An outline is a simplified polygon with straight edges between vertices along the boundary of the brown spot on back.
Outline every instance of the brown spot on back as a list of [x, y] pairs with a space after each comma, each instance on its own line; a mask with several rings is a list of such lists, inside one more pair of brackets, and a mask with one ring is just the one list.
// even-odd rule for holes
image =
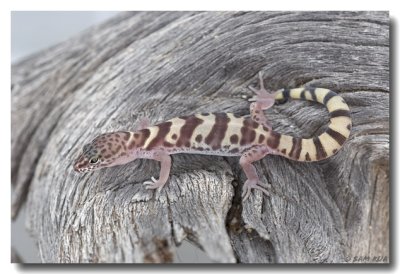
[[263, 143], [264, 139], [265, 141], [265, 136], [262, 134], [259, 135], [258, 143]]
[[242, 127], [241, 130], [242, 137], [240, 141], [240, 145], [242, 145], [242, 146], [247, 144], [251, 144], [254, 140], [256, 136], [256, 132], [254, 130], [247, 127]]
[[332, 152], [334, 155], [338, 150], [337, 149], [333, 149]]
[[190, 117], [185, 117], [185, 123], [180, 130], [180, 134], [176, 144], [178, 147], [183, 145], [190, 141], [191, 138], [193, 133], [197, 126], [198, 126], [204, 122], [205, 121], [201, 119], [196, 117], [197, 116], [188, 116]]
[[177, 139], [177, 134], [174, 133], [171, 137], [174, 141], [175, 140]]
[[230, 142], [233, 144], [237, 144], [239, 139], [237, 134], [235, 134], [230, 137]]
[[200, 134], [198, 134], [195, 139], [195, 141], [200, 143], [202, 140], [202, 135]]
[[174, 145], [173, 144], [166, 141], [164, 141], [163, 145], [166, 147], [173, 147]]
[[280, 133], [273, 131], [271, 131], [270, 135], [267, 140], [267, 145], [272, 148], [275, 149], [279, 146], [281, 135]]
[[244, 127], [245, 126], [251, 128], [256, 129], [258, 128], [260, 124], [251, 119], [247, 119], [249, 118], [243, 120]]
[[311, 161], [311, 159], [309, 154], [308, 151], [305, 155], [305, 160], [307, 161]]
[[130, 133], [128, 132], [124, 132], [122, 133], [123, 135], [123, 140], [128, 141], [130, 137]]
[[351, 124], [349, 124], [345, 127], [349, 130], [351, 130]]
[[282, 149], [281, 152], [282, 154], [286, 154], [286, 149]]
[[233, 116], [236, 118], [238, 118], [243, 117], [241, 115], [237, 113], [233, 113]]
[[243, 120], [243, 125], [241, 129], [241, 135], [240, 145], [243, 145], [250, 144], [255, 140], [256, 134], [255, 130], [254, 129], [258, 128], [259, 124], [254, 121], [251, 119], [248, 118]]
[[228, 124], [230, 120], [226, 113], [215, 113], [215, 122], [210, 132], [205, 139], [205, 143], [211, 146], [214, 150], [219, 148], [221, 147], [221, 143], [225, 136], [226, 131], [228, 127]]
[[132, 149], [135, 145], [135, 141], [133, 141], [129, 144], [128, 149]]
[[150, 135], [150, 130], [148, 129], [143, 129], [139, 131], [141, 133], [135, 133], [134, 136], [137, 135], [137, 137], [135, 137], [137, 140], [137, 146], [139, 147], [143, 147], [143, 146], [147, 139]]
[[165, 139], [165, 138], [169, 132], [172, 124], [172, 122], [168, 121], [170, 122], [165, 122], [158, 125], [157, 126], [159, 129], [156, 136], [152, 139], [148, 145], [147, 144], [146, 150], [150, 150], [157, 146], [162, 145]]

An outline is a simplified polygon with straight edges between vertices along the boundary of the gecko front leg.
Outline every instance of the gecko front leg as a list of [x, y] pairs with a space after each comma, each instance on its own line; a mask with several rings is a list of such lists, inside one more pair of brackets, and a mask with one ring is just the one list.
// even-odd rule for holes
[[269, 196], [270, 195], [267, 189], [269, 189], [271, 185], [261, 182], [257, 174], [255, 167], [252, 163], [265, 157], [271, 151], [266, 147], [262, 146], [258, 146], [250, 149], [243, 154], [240, 159], [240, 164], [247, 177], [247, 179], [243, 186], [242, 193], [243, 201], [247, 200], [253, 188], [262, 191], [265, 195]]
[[157, 181], [154, 177], [151, 177], [151, 180], [149, 181], [144, 182], [143, 185], [146, 185], [146, 189], [157, 189], [161, 190], [167, 181], [169, 177], [171, 166], [171, 156], [164, 151], [154, 151], [152, 155], [145, 157], [147, 158], [159, 161], [161, 164], [161, 168], [159, 178]]
[[266, 127], [271, 130], [272, 128], [271, 124], [265, 116], [263, 111], [273, 106], [275, 102], [275, 93], [270, 93], [265, 89], [261, 71], [259, 74], [260, 90], [250, 86], [248, 87], [257, 94], [248, 100], [256, 102], [251, 103], [250, 108], [251, 116], [252, 120]]

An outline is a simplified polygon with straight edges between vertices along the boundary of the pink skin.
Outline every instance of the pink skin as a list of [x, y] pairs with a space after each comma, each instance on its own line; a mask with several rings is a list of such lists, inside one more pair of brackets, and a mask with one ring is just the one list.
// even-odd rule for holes
[[263, 192], [265, 195], [270, 196], [270, 195], [267, 189], [269, 189], [271, 185], [261, 182], [258, 176], [255, 167], [251, 164], [255, 161], [257, 161], [263, 158], [270, 153], [269, 149], [264, 146], [261, 146], [250, 149], [242, 155], [239, 162], [241, 166], [247, 177], [247, 179], [243, 186], [242, 195], [244, 202], [248, 198], [251, 192], [251, 189], [257, 189]]
[[270, 93], [265, 89], [261, 71], [259, 74], [260, 89], [257, 90], [253, 87], [249, 86], [249, 90], [250, 89], [257, 94], [248, 100], [256, 102], [251, 103], [250, 107], [251, 117], [254, 121], [261, 124], [266, 127], [270, 130], [272, 130], [272, 126], [265, 116], [262, 111], [272, 107], [275, 102], [275, 96], [276, 92], [274, 93]]
[[[105, 167], [125, 164], [138, 158], [143, 158], [152, 159], [160, 162], [161, 169], [158, 181], [153, 176], [150, 180], [143, 183], [147, 189], [156, 189], [161, 190], [166, 183], [169, 177], [171, 166], [171, 153], [163, 147], [147, 151], [135, 146], [128, 150], [128, 141], [133, 135], [138, 135], [137, 144], [141, 139], [143, 133], [150, 124], [148, 118], [144, 118], [139, 121], [138, 127], [135, 133], [122, 131], [100, 135], [91, 142], [85, 146], [83, 151], [74, 165], [74, 169], [78, 172], [85, 172]], [[248, 149], [240, 156], [240, 164], [247, 177], [247, 179], [243, 186], [243, 201], [247, 200], [251, 193], [252, 188], [262, 191], [265, 195], [269, 196], [268, 190], [271, 186], [260, 181], [253, 163], [274, 152], [267, 147], [258, 145]], [[271, 130], [271, 125], [263, 113], [263, 111], [273, 106], [275, 101], [275, 93], [268, 93], [263, 84], [262, 74], [259, 73], [260, 89], [251, 88], [256, 94], [250, 101], [256, 101], [251, 104], [250, 109], [252, 119], [256, 122]], [[179, 153], [176, 147], [174, 153]], [[185, 153], [191, 152], [186, 149]], [[193, 151], [193, 153], [198, 153], [198, 151]], [[211, 156], [214, 153], [210, 151]]]
[[171, 157], [167, 152], [163, 151], [153, 151], [155, 152], [151, 152], [151, 156], [148, 158], [151, 159], [156, 160], [160, 162], [161, 166], [160, 175], [159, 174], [159, 179], [157, 180], [153, 177], [151, 177], [151, 181], [145, 181], [142, 185], [146, 185], [146, 189], [156, 189], [161, 190], [166, 183], [169, 177], [171, 166]]
[[[259, 160], [263, 158], [269, 154], [275, 153], [266, 146], [258, 146], [252, 148], [248, 150], [241, 156], [240, 160], [240, 164], [248, 179], [244, 182], [242, 193], [243, 201], [247, 200], [251, 192], [251, 189], [256, 189], [262, 191], [265, 195], [269, 196], [270, 195], [267, 189], [269, 189], [271, 185], [261, 182], [258, 176], [255, 168], [252, 163]], [[278, 92], [270, 93], [265, 89], [263, 81], [262, 73], [260, 71], [259, 76], [260, 89], [256, 89], [253, 87], [248, 87], [257, 94], [248, 101], [255, 101], [250, 106], [251, 118], [256, 122], [264, 126], [270, 130], [272, 130], [272, 126], [264, 114], [263, 111], [273, 106], [275, 102], [275, 94]]]

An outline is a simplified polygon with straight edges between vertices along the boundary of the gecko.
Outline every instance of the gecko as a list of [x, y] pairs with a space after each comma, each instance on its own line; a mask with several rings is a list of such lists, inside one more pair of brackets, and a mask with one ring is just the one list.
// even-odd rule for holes
[[[147, 119], [142, 120], [139, 127], [133, 131], [120, 131], [105, 133], [96, 137], [89, 143], [83, 146], [83, 150], [73, 165], [75, 171], [82, 173], [102, 168], [125, 164], [136, 159], [152, 159], [160, 162], [160, 172], [158, 180], [153, 177], [143, 183], [146, 189], [156, 189], [161, 190], [168, 180], [171, 167], [171, 155], [181, 153], [199, 154], [240, 157], [239, 163], [247, 178], [242, 189], [242, 200], [246, 201], [253, 189], [258, 190], [269, 196], [270, 184], [261, 181], [253, 163], [269, 155], [279, 155], [296, 161], [311, 162], [323, 160], [335, 154], [343, 145], [349, 137], [352, 125], [349, 108], [344, 99], [332, 90], [324, 88], [307, 88], [303, 87], [290, 89], [285, 88], [272, 92], [266, 91], [261, 71], [259, 77], [259, 89], [249, 87], [256, 95], [250, 99], [250, 117], [243, 117], [234, 113], [204, 113], [177, 117], [161, 123], [151, 126]], [[319, 135], [311, 138], [301, 138], [283, 134], [273, 130], [270, 122], [265, 115], [263, 111], [277, 104], [285, 103], [289, 99], [306, 100], [323, 104], [327, 109], [330, 115], [330, 121], [326, 130]]]

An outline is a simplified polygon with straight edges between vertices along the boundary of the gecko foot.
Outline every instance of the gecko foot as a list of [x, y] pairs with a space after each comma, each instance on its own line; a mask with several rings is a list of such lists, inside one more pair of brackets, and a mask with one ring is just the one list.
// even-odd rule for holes
[[151, 177], [151, 180], [147, 181], [144, 182], [143, 185], [146, 185], [145, 189], [156, 189], [161, 190], [165, 184], [166, 183], [160, 182], [162, 181], [157, 180], [153, 177]]
[[270, 185], [268, 184], [263, 183], [257, 180], [247, 180], [243, 186], [242, 195], [243, 198], [243, 202], [247, 200], [251, 193], [251, 189], [256, 189], [262, 191], [266, 196], [270, 196], [268, 189], [270, 189]]
[[259, 82], [260, 87], [261, 88], [257, 89], [251, 86], [248, 88], [254, 92], [257, 95], [250, 98], [249, 101], [257, 102], [261, 108], [262, 109], [264, 110], [269, 108], [273, 106], [275, 102], [275, 96], [277, 92], [269, 92], [264, 86], [262, 75], [261, 71], [259, 74]]

